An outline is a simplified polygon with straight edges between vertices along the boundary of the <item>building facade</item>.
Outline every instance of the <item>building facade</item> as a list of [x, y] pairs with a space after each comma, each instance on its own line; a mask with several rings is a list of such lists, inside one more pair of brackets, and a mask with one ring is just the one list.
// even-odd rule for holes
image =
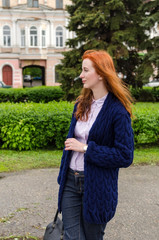
[[5, 84], [10, 85], [15, 88], [23, 87], [24, 85], [23, 72], [26, 67], [39, 67], [42, 71], [42, 85], [52, 86], [57, 85], [55, 74], [56, 65], [58, 65], [63, 56], [62, 52], [67, 50], [65, 43], [68, 38], [74, 38], [73, 33], [68, 31], [65, 27], [68, 25], [68, 14], [64, 7], [68, 4], [70, 4], [70, 0], [0, 0], [0, 81], [3, 81]]

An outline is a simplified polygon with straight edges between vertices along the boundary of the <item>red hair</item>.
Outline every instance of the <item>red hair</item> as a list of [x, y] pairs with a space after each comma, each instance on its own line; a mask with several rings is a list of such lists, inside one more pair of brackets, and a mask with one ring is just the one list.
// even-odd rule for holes
[[[82, 59], [83, 60], [87, 58], [91, 60], [96, 71], [96, 73], [100, 75], [103, 80], [105, 86], [108, 91], [108, 92], [112, 92], [119, 100], [124, 106], [128, 112], [132, 115], [131, 105], [132, 105], [133, 100], [129, 91], [127, 87], [123, 81], [118, 77], [115, 69], [113, 61], [111, 57], [106, 51], [102, 50], [88, 50], [84, 52]], [[78, 104], [76, 113], [75, 114], [77, 119], [83, 120], [87, 120], [88, 119], [88, 115], [90, 111], [93, 95], [93, 93], [91, 89], [83, 88], [81, 92], [81, 94], [77, 99]]]

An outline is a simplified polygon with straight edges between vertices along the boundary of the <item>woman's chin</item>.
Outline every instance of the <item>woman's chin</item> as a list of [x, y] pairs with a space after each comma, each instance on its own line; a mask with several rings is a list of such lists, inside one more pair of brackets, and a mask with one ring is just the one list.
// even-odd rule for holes
[[83, 84], [83, 88], [89, 88], [87, 84], [85, 84], [87, 83]]

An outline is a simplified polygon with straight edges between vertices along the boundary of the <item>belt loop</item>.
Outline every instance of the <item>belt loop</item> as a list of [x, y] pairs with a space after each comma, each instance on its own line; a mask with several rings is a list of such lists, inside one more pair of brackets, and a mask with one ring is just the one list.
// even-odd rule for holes
[[77, 186], [79, 182], [79, 178], [78, 175], [74, 175], [75, 179], [74, 177], [75, 181], [75, 185]]

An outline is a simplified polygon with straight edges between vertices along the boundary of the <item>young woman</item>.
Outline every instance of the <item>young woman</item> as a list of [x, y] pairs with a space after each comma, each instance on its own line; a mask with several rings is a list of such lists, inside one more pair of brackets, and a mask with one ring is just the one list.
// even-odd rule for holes
[[133, 138], [133, 133], [131, 125], [131, 103], [132, 99], [128, 90], [122, 81], [117, 76], [112, 59], [108, 53], [104, 51], [89, 50], [83, 54], [82, 71], [80, 75], [83, 85], [82, 93], [78, 98], [74, 110], [62, 158], [58, 181], [60, 185], [58, 206], [59, 210], [62, 214], [64, 226], [64, 240], [102, 240], [107, 222], [111, 220], [115, 214], [118, 198], [118, 172], [120, 167], [127, 167], [132, 164], [134, 147]]

